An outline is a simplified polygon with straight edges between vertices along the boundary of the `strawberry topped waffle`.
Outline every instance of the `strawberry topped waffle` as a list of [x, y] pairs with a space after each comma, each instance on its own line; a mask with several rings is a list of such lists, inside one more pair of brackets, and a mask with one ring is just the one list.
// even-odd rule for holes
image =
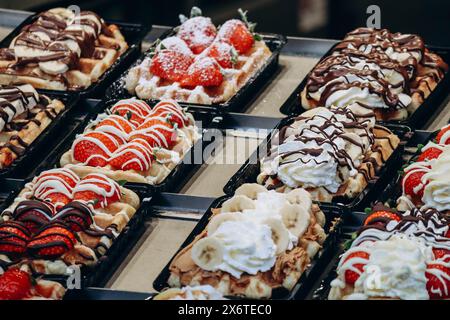
[[76, 137], [71, 149], [63, 155], [60, 162], [62, 167], [70, 168], [82, 177], [95, 172], [101, 173], [117, 181], [122, 180], [133, 182], [160, 184], [199, 138], [198, 129], [191, 114], [185, 112], [176, 102], [169, 100], [162, 101], [155, 105], [153, 109], [143, 101], [134, 99], [122, 100], [111, 107], [108, 112], [100, 115], [85, 129], [84, 133]]
[[179, 101], [194, 103], [209, 104], [225, 102], [235, 95], [242, 86], [254, 75], [258, 72], [271, 55], [271, 51], [258, 35], [252, 33], [255, 25], [248, 22], [244, 12], [240, 11], [243, 20], [232, 19], [226, 22], [217, 30], [210, 18], [204, 17], [199, 9], [194, 7], [191, 13], [191, 18], [182, 17], [182, 22], [176, 34], [163, 40], [155, 46], [149, 57], [145, 58], [142, 63], [130, 69], [125, 79], [125, 86], [129, 93], [144, 99], [162, 99], [169, 98]]
[[404, 169], [404, 175], [402, 179], [402, 195], [397, 202], [397, 209], [404, 211], [416, 207], [433, 208], [440, 211], [446, 211], [450, 210], [450, 178], [449, 174], [450, 166], [450, 125], [446, 125], [438, 134], [435, 141], [431, 141], [421, 149], [422, 152], [416, 160]]
[[398, 299], [407, 300], [450, 299], [450, 221], [447, 216], [433, 209], [413, 209], [400, 214], [380, 205], [376, 205], [373, 211], [366, 219], [364, 226], [359, 230], [357, 238], [353, 242], [350, 249], [343, 254], [337, 268], [337, 278], [331, 282], [331, 290], [328, 299]]
[[140, 205], [139, 197], [132, 191], [122, 187], [112, 180], [101, 174], [90, 174], [81, 179], [71, 170], [64, 168], [45, 171], [28, 183], [11, 204], [1, 215], [3, 221], [0, 225], [0, 256], [2, 261], [12, 264], [29, 263], [34, 271], [41, 273], [52, 273], [65, 274], [67, 266], [76, 265], [92, 265], [105, 253], [119, 233], [123, 230]]

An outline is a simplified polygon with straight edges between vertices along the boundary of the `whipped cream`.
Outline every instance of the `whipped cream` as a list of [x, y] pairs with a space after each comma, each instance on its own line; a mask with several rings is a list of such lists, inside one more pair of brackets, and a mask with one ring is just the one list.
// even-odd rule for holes
[[213, 287], [209, 285], [202, 285], [198, 286], [187, 286], [180, 289], [178, 294], [169, 300], [226, 300], [220, 292]]
[[438, 159], [431, 161], [431, 170], [423, 175], [422, 180], [427, 182], [422, 199], [425, 207], [430, 208], [434, 208], [440, 211], [450, 210], [450, 149], [446, 147]]

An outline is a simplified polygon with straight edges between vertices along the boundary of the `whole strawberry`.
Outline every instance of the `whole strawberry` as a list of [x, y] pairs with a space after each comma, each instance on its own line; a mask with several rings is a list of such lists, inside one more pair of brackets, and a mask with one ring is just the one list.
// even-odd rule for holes
[[0, 300], [20, 300], [26, 297], [30, 290], [32, 286], [30, 275], [28, 273], [15, 268], [5, 271], [0, 277]]

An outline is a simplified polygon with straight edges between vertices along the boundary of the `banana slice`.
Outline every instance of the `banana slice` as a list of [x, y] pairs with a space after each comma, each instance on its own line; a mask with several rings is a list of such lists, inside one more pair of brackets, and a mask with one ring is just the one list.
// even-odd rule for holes
[[255, 183], [248, 183], [242, 185], [238, 188], [236, 189], [235, 194], [236, 195], [243, 195], [253, 200], [256, 200], [259, 193], [264, 193], [269, 191], [263, 186], [259, 184]]
[[304, 234], [308, 227], [310, 222], [310, 216], [308, 212], [302, 205], [295, 205], [286, 203], [280, 210], [280, 213], [282, 217], [282, 220], [287, 229], [295, 236], [299, 238]]
[[55, 75], [60, 74], [65, 72], [69, 69], [67, 64], [57, 61], [49, 61], [45, 62], [40, 62], [39, 64], [39, 68], [43, 71], [49, 74]]
[[255, 209], [255, 205], [253, 201], [254, 200], [252, 200], [246, 196], [242, 195], [237, 195], [224, 202], [221, 209], [221, 212], [242, 212], [243, 210], [250, 209]]
[[209, 236], [211, 236], [223, 222], [228, 221], [233, 221], [242, 220], [243, 216], [239, 213], [233, 212], [225, 212], [214, 215], [213, 217], [210, 221], [207, 226], [207, 231]]
[[309, 212], [311, 210], [312, 202], [311, 196], [309, 192], [308, 192], [302, 188], [298, 188], [293, 190], [288, 193], [286, 197], [288, 201], [292, 204], [296, 204], [300, 205], [304, 208]]
[[216, 239], [212, 237], [206, 237], [196, 242], [193, 246], [191, 255], [193, 260], [198, 266], [204, 270], [209, 271], [214, 271], [218, 265], [222, 263], [223, 259], [224, 249], [221, 243]]
[[274, 218], [269, 218], [265, 220], [262, 223], [270, 227], [272, 232], [272, 238], [276, 246], [276, 253], [277, 255], [282, 253], [286, 251], [288, 247], [290, 238], [289, 236], [289, 232], [288, 231], [281, 220]]

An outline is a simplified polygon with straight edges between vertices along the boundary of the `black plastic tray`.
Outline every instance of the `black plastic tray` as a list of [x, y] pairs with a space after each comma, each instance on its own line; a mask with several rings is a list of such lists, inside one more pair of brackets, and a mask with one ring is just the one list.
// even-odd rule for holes
[[[148, 193], [148, 189], [142, 186], [133, 185], [133, 186], [126, 187], [137, 193], [141, 201], [140, 206], [120, 234], [119, 234], [105, 254], [99, 258], [97, 264], [91, 267], [83, 266], [80, 268], [81, 274], [81, 287], [84, 288], [92, 286], [97, 286], [101, 287], [105, 285], [116, 269], [124, 259], [129, 251], [140, 237], [145, 217], [148, 213], [149, 209], [149, 203], [151, 200]], [[13, 190], [3, 204], [0, 205], [0, 212], [2, 212], [11, 204], [27, 182], [33, 179], [25, 180], [8, 180], [9, 186]], [[67, 276], [63, 275], [41, 275], [35, 274], [46, 279], [53, 280], [65, 285]]]
[[[271, 299], [302, 299], [308, 294], [315, 279], [320, 274], [327, 264], [331, 254], [335, 249], [335, 245], [340, 229], [340, 218], [332, 229], [332, 221], [343, 216], [344, 209], [338, 206], [325, 204], [320, 206], [327, 219], [324, 229], [328, 236], [323, 245], [323, 248], [319, 251], [303, 274], [301, 276], [293, 290], [289, 291], [284, 288], [278, 288], [273, 290]], [[194, 240], [196, 236], [202, 232], [206, 227], [212, 214], [212, 209], [220, 207], [222, 203], [232, 196], [223, 196], [217, 199], [212, 203], [188, 237], [183, 243], [178, 251], [154, 281], [153, 285], [156, 290], [161, 291], [169, 287], [167, 283], [170, 274], [169, 267], [174, 257]]]
[[[450, 86], [450, 71], [447, 71], [443, 79], [440, 81], [436, 87], [417, 110], [411, 114], [407, 120], [401, 121], [388, 121], [391, 123], [405, 125], [415, 129], [423, 128], [426, 124], [434, 115], [438, 110], [442, 102], [444, 101], [448, 94]], [[298, 86], [280, 108], [280, 112], [286, 115], [297, 115], [302, 113], [307, 110], [301, 104], [300, 95], [307, 83], [311, 70], [305, 77]], [[431, 46], [427, 46], [431, 51], [441, 56], [446, 63], [450, 63], [450, 48]], [[335, 43], [323, 56], [318, 63], [318, 64], [332, 53], [335, 47], [339, 43]]]
[[[138, 186], [144, 186], [154, 193], [159, 192], [171, 191], [174, 192], [179, 191], [192, 175], [201, 165], [194, 163], [193, 159], [199, 152], [203, 153], [204, 148], [211, 142], [200, 138], [184, 156], [182, 160], [170, 173], [163, 182], [155, 185], [144, 183], [126, 183], [125, 187]], [[114, 104], [117, 100], [102, 101], [90, 99], [90, 103], [94, 105], [92, 110], [88, 110], [88, 115], [81, 119], [79, 123], [75, 124], [75, 128], [69, 131], [67, 135], [63, 137], [58, 145], [52, 150], [35, 170], [34, 175], [38, 174], [41, 171], [54, 167], [58, 167], [60, 158], [66, 151], [70, 149], [73, 141], [77, 134], [81, 134], [88, 123], [96, 117], [99, 112], [103, 112], [109, 107]], [[196, 121], [202, 121], [202, 137], [207, 135], [208, 130], [213, 130], [218, 123], [215, 118], [215, 114], [210, 112], [208, 109], [198, 106], [187, 106], [187, 112], [192, 113]]]
[[[281, 35], [264, 33], [266, 34], [260, 34], [272, 52], [272, 54], [259, 71], [251, 78], [247, 82], [235, 95], [226, 102], [208, 105], [200, 104], [201, 106], [220, 112], [243, 112], [248, 108], [250, 99], [256, 95], [263, 85], [269, 81], [272, 74], [277, 70], [278, 66], [280, 52], [282, 48], [287, 41], [285, 37]], [[129, 71], [127, 69], [106, 91], [106, 97], [110, 99], [121, 99], [133, 97], [128, 92], [124, 86], [124, 80]], [[160, 40], [175, 34], [174, 27], [165, 32], [161, 35]], [[150, 51], [146, 51], [132, 66], [133, 67], [139, 65], [148, 55]], [[160, 100], [149, 100], [154, 103]], [[152, 46], [153, 48], [156, 44], [155, 42]], [[182, 104], [191, 105], [188, 103], [184, 103]]]
[[[146, 34], [151, 30], [151, 26], [146, 26], [142, 24], [134, 23], [129, 23], [107, 20], [106, 24], [116, 24], [120, 29], [128, 44], [128, 49], [113, 63], [109, 69], [105, 71], [95, 83], [93, 83], [87, 88], [80, 90], [73, 90], [65, 91], [42, 89], [37, 90], [46, 94], [60, 94], [66, 92], [75, 92], [83, 97], [100, 97], [108, 86], [138, 57], [141, 51], [141, 43]], [[8, 47], [12, 40], [20, 33], [23, 28], [33, 22], [38, 18], [39, 14], [37, 13], [28, 17], [20, 24], [7, 36], [0, 42], [0, 48], [4, 48]]]
[[[374, 181], [369, 181], [368, 185], [356, 198], [350, 199], [339, 197], [334, 198], [332, 202], [343, 206], [350, 210], [360, 209], [366, 204], [376, 197], [391, 177], [400, 167], [401, 157], [404, 147], [411, 135], [411, 129], [403, 125], [389, 124], [382, 124], [398, 135], [401, 141], [399, 145], [394, 151], [390, 157], [379, 171]], [[230, 179], [223, 189], [226, 194], [233, 194], [238, 187], [245, 183], [249, 183], [256, 182], [256, 178], [260, 171], [260, 156], [266, 155], [266, 150], [270, 150], [271, 141], [273, 133], [271, 133], [259, 146], [240, 169]], [[280, 121], [275, 129], [280, 129], [286, 125], [290, 124], [294, 120], [296, 116], [291, 116]]]
[[42, 160], [42, 156], [46, 154], [54, 143], [53, 136], [57, 136], [61, 131], [64, 124], [66, 124], [75, 113], [75, 107], [77, 104], [81, 104], [77, 96], [70, 94], [65, 94], [55, 95], [49, 94], [48, 97], [52, 99], [57, 99], [63, 102], [65, 106], [65, 109], [61, 111], [31, 144], [27, 147], [26, 152], [13, 161], [13, 162], [10, 166], [0, 170], [0, 180], [1, 180], [7, 177], [24, 178], [31, 168], [39, 163], [39, 160]]

